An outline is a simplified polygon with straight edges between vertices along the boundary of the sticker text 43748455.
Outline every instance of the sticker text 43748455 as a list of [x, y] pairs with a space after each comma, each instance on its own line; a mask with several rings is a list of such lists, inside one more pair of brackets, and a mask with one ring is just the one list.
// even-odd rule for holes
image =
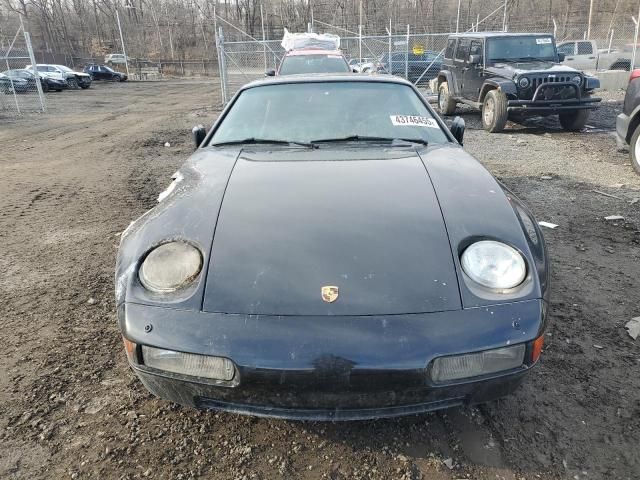
[[438, 124], [433, 118], [421, 116], [403, 115], [391, 115], [390, 117], [391, 121], [394, 126], [415, 126], [433, 128], [439, 128]]

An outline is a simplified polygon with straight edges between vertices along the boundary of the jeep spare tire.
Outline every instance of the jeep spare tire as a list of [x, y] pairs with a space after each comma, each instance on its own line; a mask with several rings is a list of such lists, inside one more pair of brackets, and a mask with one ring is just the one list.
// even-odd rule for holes
[[500, 132], [504, 130], [508, 118], [507, 107], [507, 100], [506, 96], [502, 91], [496, 90], [491, 90], [486, 95], [484, 99], [481, 116], [484, 129], [490, 132]]
[[451, 115], [455, 113], [456, 105], [455, 100], [450, 96], [449, 92], [448, 83], [445, 81], [440, 84], [438, 91], [438, 104], [440, 112], [444, 115]]
[[565, 112], [559, 114], [559, 120], [561, 125], [564, 130], [571, 131], [578, 131], [582, 130], [585, 126], [589, 116], [589, 110], [584, 109], [582, 110], [576, 110]]

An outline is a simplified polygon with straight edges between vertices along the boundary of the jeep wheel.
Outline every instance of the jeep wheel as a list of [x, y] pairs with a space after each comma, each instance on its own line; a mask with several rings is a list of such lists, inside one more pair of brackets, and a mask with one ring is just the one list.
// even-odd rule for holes
[[640, 126], [635, 128], [635, 130], [631, 138], [630, 143], [630, 155], [631, 163], [636, 172], [640, 175]]
[[564, 130], [569, 131], [576, 132], [582, 130], [585, 126], [589, 116], [589, 110], [576, 110], [563, 113], [559, 113], [559, 120], [561, 125]]
[[451, 115], [455, 113], [456, 106], [456, 102], [449, 94], [448, 84], [445, 80], [439, 87], [438, 92], [438, 104], [440, 112], [444, 115]]
[[503, 92], [496, 90], [491, 90], [486, 94], [483, 105], [482, 112], [482, 122], [484, 129], [491, 133], [504, 131], [508, 117], [506, 96]]

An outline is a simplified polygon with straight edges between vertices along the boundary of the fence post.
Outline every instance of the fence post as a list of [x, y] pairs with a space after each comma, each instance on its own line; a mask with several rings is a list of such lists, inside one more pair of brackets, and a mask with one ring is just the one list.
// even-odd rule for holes
[[219, 53], [220, 62], [219, 67], [221, 78], [222, 93], [223, 105], [227, 105], [227, 80], [226, 61], [224, 49], [224, 38], [222, 30], [222, 27], [219, 27], [218, 41]]
[[410, 30], [410, 26], [409, 23], [407, 26], [406, 41], [405, 64], [405, 79], [409, 80], [408, 79], [408, 64], [409, 50]]
[[392, 44], [393, 40], [392, 35], [392, 20], [390, 17], [389, 22], [389, 34], [388, 57], [387, 68], [388, 72], [386, 73], [392, 74]]
[[610, 53], [611, 52], [612, 42], [614, 34], [614, 29], [611, 29], [611, 30], [608, 47], [608, 52], [606, 53]]
[[359, 53], [359, 63], [362, 64], [362, 26], [360, 23], [358, 30]]
[[[37, 80], [36, 83], [36, 87], [42, 112], [46, 111], [44, 96], [38, 74], [36, 65], [35, 58], [32, 48], [29, 32], [26, 32], [23, 27], [23, 32], [29, 56], [31, 61], [31, 65], [33, 65], [33, 70]], [[22, 17], [21, 20], [22, 23]]]
[[505, 0], [504, 3], [503, 22], [503, 26], [502, 31], [505, 32], [507, 31], [507, 6], [508, 0]]
[[265, 38], [264, 18], [263, 13], [262, 2], [260, 5], [261, 24], [262, 34], [263, 49], [264, 67], [265, 72], [267, 69], [267, 58]]
[[639, 30], [640, 26], [640, 5], [637, 19], [634, 19], [635, 23], [635, 31], [633, 49], [632, 57], [630, 67], [630, 71], [633, 71], [635, 67], [637, 47]]

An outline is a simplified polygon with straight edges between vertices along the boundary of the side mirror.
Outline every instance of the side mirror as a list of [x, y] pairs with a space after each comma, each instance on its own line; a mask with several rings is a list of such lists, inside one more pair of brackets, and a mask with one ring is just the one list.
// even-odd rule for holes
[[463, 146], [463, 140], [465, 129], [465, 120], [458, 116], [457, 115], [452, 122], [449, 128], [451, 133], [458, 142]]
[[476, 65], [480, 64], [481, 62], [481, 56], [476, 54], [473, 54], [469, 56], [469, 64]]
[[558, 53], [558, 59], [559, 63], [563, 62], [565, 59], [565, 54], [563, 53]]
[[270, 77], [276, 76], [275, 75], [276, 73], [274, 69], [270, 69], [265, 72], [265, 76]]
[[204, 126], [202, 125], [197, 125], [192, 128], [192, 134], [195, 147], [195, 149], [199, 148], [199, 147], [202, 143], [206, 135], [206, 130]]
[[357, 68], [352, 68], [352, 73], [359, 73], [359, 72]]

